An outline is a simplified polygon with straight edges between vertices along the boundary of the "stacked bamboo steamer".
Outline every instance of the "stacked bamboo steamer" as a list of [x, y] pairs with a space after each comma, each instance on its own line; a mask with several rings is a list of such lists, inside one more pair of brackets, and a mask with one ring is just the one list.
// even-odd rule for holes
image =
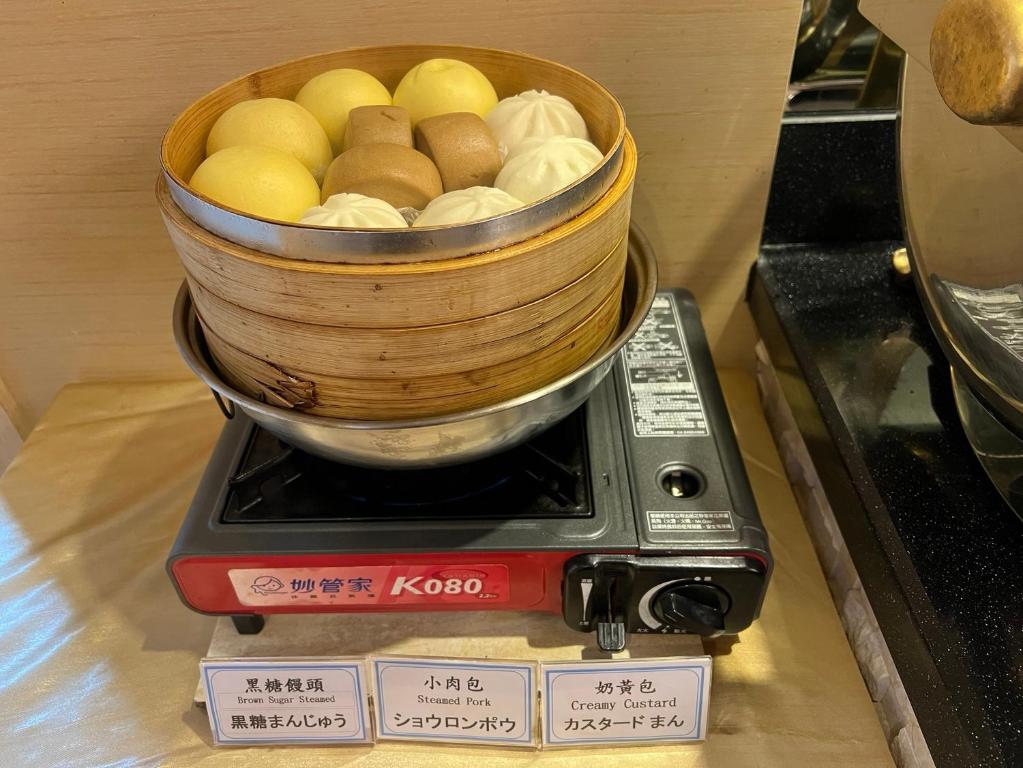
[[[396, 46], [335, 52], [293, 61], [249, 75], [215, 90], [183, 112], [165, 135], [157, 196], [168, 232], [185, 268], [193, 302], [213, 361], [226, 382], [243, 393], [277, 407], [350, 420], [394, 421], [461, 412], [498, 403], [538, 389], [578, 369], [616, 337], [619, 323], [636, 152], [619, 105], [605, 89], [577, 72], [551, 62], [509, 52], [450, 46]], [[586, 120], [594, 143], [621, 167], [605, 193], [578, 215], [521, 241], [480, 253], [470, 240], [462, 252], [434, 258], [427, 252], [400, 258], [345, 254], [345, 230], [336, 231], [338, 250], [325, 261], [321, 253], [277, 255], [240, 245], [196, 224], [175, 201], [171, 188], [214, 206], [187, 188], [187, 181], [203, 158], [206, 135], [219, 114], [238, 100], [270, 96], [292, 98], [306, 80], [328, 69], [348, 67], [367, 70], [392, 90], [407, 69], [428, 58], [459, 58], [484, 71], [501, 97], [541, 87], [568, 97]], [[252, 218], [258, 227], [296, 227]]]

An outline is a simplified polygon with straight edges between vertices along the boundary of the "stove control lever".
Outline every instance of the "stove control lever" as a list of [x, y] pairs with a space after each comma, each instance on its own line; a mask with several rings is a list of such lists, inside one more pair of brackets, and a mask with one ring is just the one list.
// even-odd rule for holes
[[596, 631], [598, 645], [602, 651], [613, 653], [625, 649], [629, 628], [628, 624], [629, 602], [631, 591], [631, 574], [627, 564], [614, 560], [606, 562], [596, 562], [580, 570], [576, 583], [581, 599], [579, 603], [580, 613], [578, 627]]
[[612, 653], [624, 650], [627, 636], [625, 624], [621, 621], [615, 622], [598, 622], [597, 626], [596, 635], [598, 647], [603, 651]]
[[603, 614], [598, 621], [596, 629], [598, 647], [603, 651], [612, 653], [623, 651], [626, 645], [627, 631], [625, 620], [625, 607], [619, 594], [619, 578], [611, 568], [611, 573], [605, 575], [602, 568], [598, 564], [597, 573], [603, 577], [602, 582]]

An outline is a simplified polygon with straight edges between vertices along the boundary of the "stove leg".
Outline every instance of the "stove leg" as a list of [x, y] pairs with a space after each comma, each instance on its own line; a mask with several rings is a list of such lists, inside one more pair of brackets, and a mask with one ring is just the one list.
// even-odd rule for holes
[[232, 615], [231, 618], [238, 633], [245, 635], [250, 635], [259, 634], [265, 626], [265, 619], [263, 615], [248, 614], [244, 615]]

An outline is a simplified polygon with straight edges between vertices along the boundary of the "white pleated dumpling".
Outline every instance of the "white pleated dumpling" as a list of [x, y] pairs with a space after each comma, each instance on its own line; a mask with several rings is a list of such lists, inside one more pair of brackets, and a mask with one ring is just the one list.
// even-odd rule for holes
[[300, 220], [300, 224], [328, 227], [338, 227], [362, 229], [388, 229], [407, 228], [408, 224], [402, 214], [387, 202], [379, 199], [355, 193], [339, 193], [329, 197], [323, 204], [308, 209]]
[[513, 153], [524, 140], [532, 138], [544, 138], [560, 135], [584, 139], [590, 138], [585, 121], [568, 99], [542, 91], [531, 90], [501, 100], [485, 117], [485, 121], [496, 139], [503, 159]]
[[502, 189], [526, 204], [542, 199], [568, 186], [591, 171], [603, 160], [603, 154], [595, 145], [584, 139], [565, 136], [526, 139], [510, 154], [495, 180], [495, 187]]
[[506, 192], [492, 187], [475, 186], [445, 193], [432, 200], [414, 222], [413, 227], [428, 226], [456, 225], [490, 218], [523, 206], [522, 202]]

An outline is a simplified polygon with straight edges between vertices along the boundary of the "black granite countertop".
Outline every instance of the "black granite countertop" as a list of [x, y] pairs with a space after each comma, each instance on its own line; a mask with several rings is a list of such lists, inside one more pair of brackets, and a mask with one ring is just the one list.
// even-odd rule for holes
[[751, 308], [801, 432], [936, 764], [941, 767], [991, 766], [1023, 768], [1023, 523], [1000, 498], [967, 442], [954, 404], [949, 368], [928, 325], [911, 280], [894, 274], [890, 253], [902, 245], [897, 172], [897, 124], [895, 112], [853, 110], [846, 113], [787, 117], [783, 122], [760, 254], [750, 285]]
[[756, 268], [751, 295], [754, 313], [773, 359], [804, 383], [816, 404], [793, 408], [872, 606], [909, 695], [937, 765], [1023, 766], [1023, 566], [1023, 524], [992, 487], [962, 432], [952, 395], [949, 368], [930, 330], [911, 282], [899, 282], [890, 265], [895, 242], [764, 246]]

